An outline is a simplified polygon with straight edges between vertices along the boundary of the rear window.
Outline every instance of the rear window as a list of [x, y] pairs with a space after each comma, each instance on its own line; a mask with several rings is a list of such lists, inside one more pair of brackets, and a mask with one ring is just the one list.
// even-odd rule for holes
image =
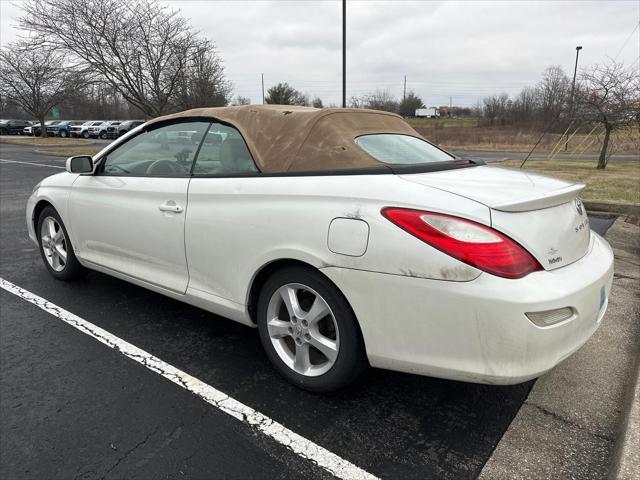
[[355, 139], [355, 143], [378, 161], [388, 164], [421, 164], [428, 163], [454, 161], [455, 157], [441, 150], [427, 142], [418, 138], [407, 135], [397, 134], [371, 134], [359, 136]]

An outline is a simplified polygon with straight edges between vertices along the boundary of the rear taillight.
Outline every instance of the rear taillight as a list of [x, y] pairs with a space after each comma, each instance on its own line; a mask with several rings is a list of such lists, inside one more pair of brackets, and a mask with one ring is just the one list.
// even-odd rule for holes
[[542, 266], [521, 246], [509, 238], [491, 228], [472, 221], [444, 214], [402, 208], [386, 207], [380, 212], [390, 221], [414, 236], [435, 248], [467, 264], [497, 276], [514, 279], [523, 277], [534, 271], [542, 270]]

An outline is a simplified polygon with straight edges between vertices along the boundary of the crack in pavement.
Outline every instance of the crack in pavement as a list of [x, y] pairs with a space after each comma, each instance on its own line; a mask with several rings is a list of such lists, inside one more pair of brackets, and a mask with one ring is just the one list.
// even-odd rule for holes
[[140, 447], [146, 444], [149, 439], [158, 431], [159, 427], [160, 426], [156, 426], [154, 430], [147, 435], [144, 439], [125, 452], [124, 455], [117, 459], [114, 465], [111, 466], [104, 474], [101, 478], [104, 479], [112, 471], [123, 461], [132, 453]]
[[606, 435], [595, 432], [587, 428], [582, 425], [566, 418], [546, 408], [531, 402], [527, 401], [524, 404], [535, 408], [544, 414], [560, 422], [565, 424], [579, 429], [593, 436], [609, 442], [613, 442], [614, 438]]

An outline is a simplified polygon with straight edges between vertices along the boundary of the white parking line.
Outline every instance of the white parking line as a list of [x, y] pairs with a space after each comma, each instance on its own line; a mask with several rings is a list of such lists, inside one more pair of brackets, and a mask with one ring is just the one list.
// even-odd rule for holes
[[35, 305], [45, 311], [104, 344], [143, 365], [150, 370], [159, 374], [183, 388], [193, 393], [220, 410], [277, 441], [298, 455], [317, 464], [338, 478], [347, 479], [376, 479], [376, 477], [320, 446], [288, 429], [281, 424], [196, 378], [188, 374], [97, 326], [40, 297], [5, 280], [0, 277], [0, 287], [9, 292]]
[[41, 163], [29, 162], [10, 160], [4, 159], [0, 159], [0, 162], [12, 163], [28, 165], [39, 166], [49, 167], [52, 168], [64, 169], [67, 167], [57, 165], [45, 164]]

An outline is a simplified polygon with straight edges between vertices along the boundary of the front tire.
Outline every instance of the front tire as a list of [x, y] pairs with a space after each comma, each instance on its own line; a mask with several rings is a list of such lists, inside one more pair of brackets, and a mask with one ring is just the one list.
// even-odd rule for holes
[[49, 206], [43, 209], [39, 216], [37, 226], [37, 230], [39, 242], [39, 249], [45, 266], [51, 275], [58, 280], [69, 281], [78, 279], [84, 277], [88, 271], [79, 263], [76, 257], [67, 231], [57, 211], [53, 207]]
[[337, 390], [351, 383], [367, 365], [364, 344], [355, 316], [344, 296], [326, 277], [310, 268], [296, 267], [285, 268], [275, 273], [267, 280], [260, 293], [257, 312], [258, 328], [261, 341], [268, 358], [279, 373], [289, 381], [300, 388], [314, 392], [328, 392]]

